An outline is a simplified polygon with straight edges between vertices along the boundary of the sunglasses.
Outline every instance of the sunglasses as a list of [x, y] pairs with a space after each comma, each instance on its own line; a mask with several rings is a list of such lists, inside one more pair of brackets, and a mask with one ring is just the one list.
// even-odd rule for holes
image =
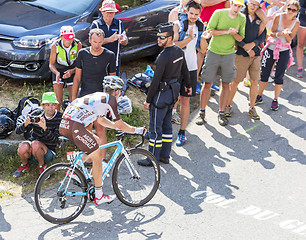
[[164, 40], [170, 36], [161, 36], [157, 35], [157, 39], [158, 38], [162, 40]]
[[249, 4], [255, 7], [260, 7], [260, 5], [249, 2], [248, 4]]
[[289, 7], [287, 9], [288, 11], [292, 11], [294, 13], [298, 11], [297, 9], [293, 9]]

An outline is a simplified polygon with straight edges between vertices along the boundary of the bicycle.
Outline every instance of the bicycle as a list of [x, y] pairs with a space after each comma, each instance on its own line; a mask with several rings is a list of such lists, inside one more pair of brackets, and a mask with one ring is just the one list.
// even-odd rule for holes
[[[84, 164], [82, 158], [83, 152], [71, 152], [75, 154], [70, 154], [70, 163], [60, 163], [52, 165], [41, 174], [36, 183], [34, 194], [36, 207], [41, 216], [46, 220], [55, 224], [62, 224], [70, 222], [79, 216], [85, 207], [87, 200], [94, 201], [94, 185], [90, 174]], [[160, 180], [160, 167], [153, 154], [146, 150], [137, 147], [142, 145], [144, 141], [144, 136], [142, 136], [142, 141], [133, 148], [128, 150], [125, 149], [122, 143], [123, 139], [129, 133], [122, 133], [117, 135], [117, 141], [101, 145], [100, 149], [116, 146], [116, 149], [107, 165], [103, 170], [103, 180], [105, 179], [113, 165], [115, 163], [112, 175], [112, 184], [114, 192], [120, 201], [128, 206], [137, 207], [144, 205], [153, 198], [158, 188]], [[153, 167], [143, 167], [138, 165], [136, 161], [146, 158], [153, 162]]]

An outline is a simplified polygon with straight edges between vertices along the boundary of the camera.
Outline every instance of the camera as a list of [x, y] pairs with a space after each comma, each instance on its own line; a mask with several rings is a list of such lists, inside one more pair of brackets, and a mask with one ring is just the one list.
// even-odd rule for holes
[[40, 117], [38, 116], [30, 116], [30, 122], [34, 123], [38, 123], [40, 121]]

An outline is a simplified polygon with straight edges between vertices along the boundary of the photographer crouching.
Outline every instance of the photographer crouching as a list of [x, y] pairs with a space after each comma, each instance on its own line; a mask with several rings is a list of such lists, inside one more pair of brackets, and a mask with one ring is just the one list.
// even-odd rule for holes
[[43, 94], [42, 99], [42, 109], [38, 109], [29, 114], [25, 119], [23, 123], [17, 123], [16, 132], [18, 134], [24, 133], [26, 140], [19, 144], [17, 152], [22, 162], [18, 169], [14, 172], [13, 177], [20, 177], [26, 172], [30, 170], [29, 160], [38, 163], [38, 169], [41, 174], [46, 168], [46, 164], [52, 161], [55, 157], [55, 149], [58, 142], [59, 132], [59, 127], [62, 116], [62, 114], [56, 110], [58, 105], [58, 101], [54, 92], [48, 92]]

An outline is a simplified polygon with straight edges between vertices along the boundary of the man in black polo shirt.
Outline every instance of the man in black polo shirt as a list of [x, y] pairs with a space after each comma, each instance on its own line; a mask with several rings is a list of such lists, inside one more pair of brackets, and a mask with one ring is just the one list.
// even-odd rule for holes
[[127, 45], [128, 41], [125, 30], [123, 26], [122, 21], [114, 18], [115, 14], [118, 10], [116, 8], [115, 2], [111, 0], [104, 0], [101, 8], [100, 9], [102, 15], [99, 19], [94, 21], [91, 25], [90, 29], [99, 28], [103, 30], [105, 34], [105, 37], [103, 45], [106, 48], [114, 52], [116, 61], [116, 75], [119, 76], [120, 70], [121, 61], [120, 56], [120, 45]]
[[230, 94], [225, 110], [225, 115], [230, 118], [231, 114], [232, 102], [236, 92], [239, 83], [242, 82], [246, 75], [248, 70], [251, 79], [251, 83], [249, 97], [250, 104], [248, 114], [250, 117], [258, 121], [260, 118], [255, 109], [255, 101], [257, 96], [258, 90], [258, 82], [260, 79], [260, 64], [261, 66], [260, 57], [260, 50], [258, 46], [265, 40], [266, 36], [266, 29], [258, 36], [261, 22], [260, 18], [254, 13], [259, 9], [260, 0], [247, 0], [247, 6], [240, 11], [246, 15], [245, 38], [240, 42], [235, 41], [238, 46], [235, 58], [235, 64], [237, 68], [237, 73], [235, 78], [230, 86]]

